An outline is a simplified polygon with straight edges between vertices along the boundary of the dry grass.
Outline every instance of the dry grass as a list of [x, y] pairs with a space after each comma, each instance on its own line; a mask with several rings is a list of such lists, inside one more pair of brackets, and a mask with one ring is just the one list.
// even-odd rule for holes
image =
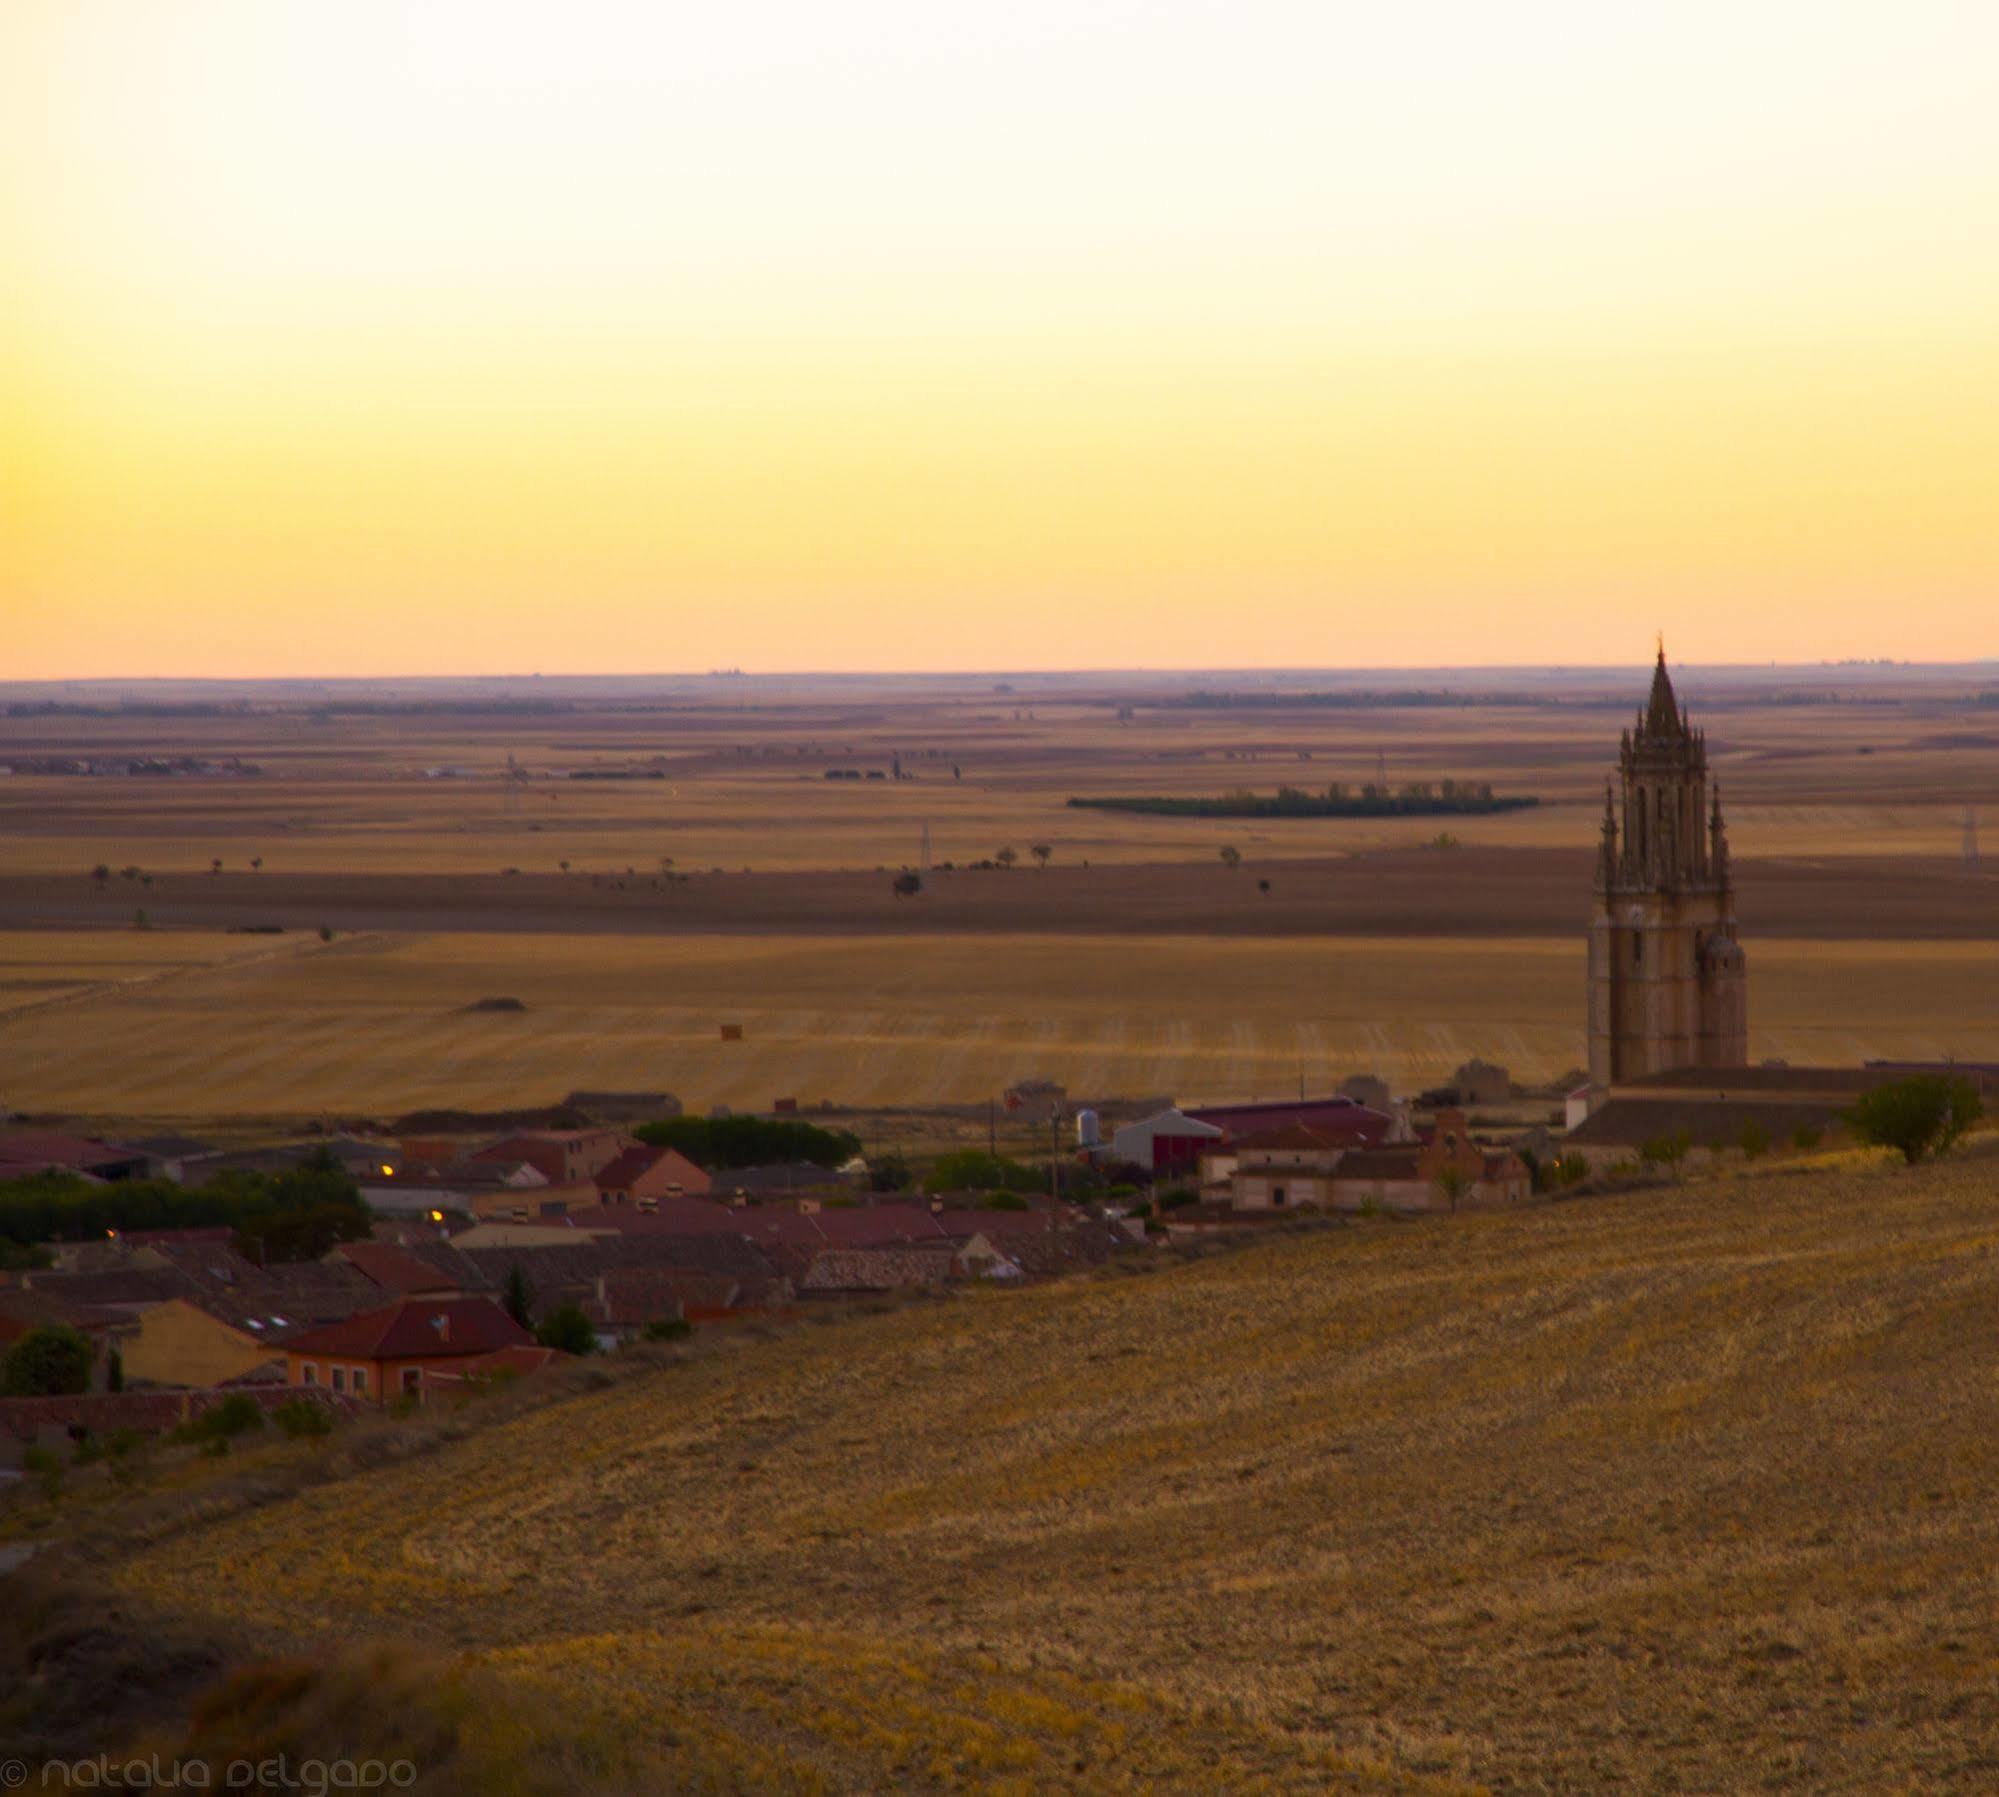
[[[1583, 1061], [1581, 941], [999, 937], [739, 937], [375, 936], [244, 949], [260, 939], [125, 932], [81, 934], [0, 933], [0, 969], [23, 981], [50, 951], [48, 980], [90, 988], [71, 1002], [0, 1016], [0, 1085], [15, 1106], [143, 1116], [389, 1113], [428, 1103], [488, 1106], [544, 1101], [576, 1087], [667, 1088], [691, 1103], [766, 1107], [780, 1094], [852, 1105], [981, 1100], [1017, 1077], [1051, 1075], [1083, 1093], [1169, 1093], [1192, 1100], [1278, 1096], [1366, 1069], [1418, 1090], [1477, 1053], [1529, 1080], [1547, 1080]], [[1999, 1057], [1999, 966], [1986, 943], [1756, 943], [1752, 1052], [1818, 1064], [1881, 1055]], [[494, 993], [523, 998], [522, 1015], [471, 1015], [463, 1007]], [[745, 1024], [744, 1042], [720, 1041], [723, 1020]]]
[[1913, 1173], [1831, 1165], [1493, 1216], [1309, 1234], [1144, 1277], [1102, 1277], [749, 1341], [479, 1432], [424, 1459], [324, 1485], [133, 1553], [117, 1576], [127, 1596], [280, 1643], [392, 1635], [563, 1704], [678, 1782], [801, 1788], [1370, 1788], [1865, 1792], [1980, 1788], [1999, 1776], [1999, 1508], [1999, 1227], [1991, 1157]]

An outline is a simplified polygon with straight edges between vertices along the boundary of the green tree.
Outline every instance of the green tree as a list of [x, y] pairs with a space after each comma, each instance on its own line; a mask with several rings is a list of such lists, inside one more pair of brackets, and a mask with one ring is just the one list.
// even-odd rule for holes
[[501, 1302], [509, 1317], [523, 1329], [532, 1329], [533, 1289], [520, 1262], [516, 1261], [510, 1267], [503, 1291]]
[[1925, 1074], [1889, 1082], [1862, 1096], [1845, 1116], [1859, 1141], [1899, 1152], [1907, 1165], [1947, 1151], [1982, 1117], [1982, 1106], [1976, 1087], [1962, 1077]]
[[1438, 1195], [1444, 1200], [1448, 1210], [1454, 1213], [1458, 1210], [1460, 1202], [1468, 1190], [1471, 1183], [1463, 1169], [1455, 1165], [1448, 1164], [1440, 1168], [1433, 1182]]
[[1753, 1118], [1744, 1122], [1737, 1135], [1736, 1144], [1746, 1159], [1755, 1159], [1767, 1152], [1770, 1146], [1770, 1140], [1767, 1130]]
[[1015, 850], [1010, 846], [1005, 846], [998, 851], [994, 858], [998, 865], [1005, 870], [1010, 870], [1018, 858]]
[[1232, 845], [1226, 845], [1219, 850], [1219, 857], [1227, 870], [1234, 871], [1239, 867], [1242, 858], [1239, 850]]
[[27, 1330], [14, 1344], [0, 1364], [0, 1393], [9, 1396], [39, 1396], [79, 1394], [88, 1391], [95, 1353], [89, 1338], [78, 1330], [63, 1324]]
[[921, 875], [913, 870], [905, 870], [896, 876], [892, 883], [892, 890], [897, 897], [912, 897], [920, 894], [923, 889], [923, 881]]
[[1052, 857], [1053, 851], [1053, 846], [1044, 842], [1031, 845], [1030, 852], [1040, 867], [1044, 869]]
[[578, 1304], [572, 1302], [563, 1304], [550, 1313], [536, 1330], [536, 1337], [542, 1346], [578, 1356], [593, 1354], [597, 1348], [595, 1332], [587, 1316]]

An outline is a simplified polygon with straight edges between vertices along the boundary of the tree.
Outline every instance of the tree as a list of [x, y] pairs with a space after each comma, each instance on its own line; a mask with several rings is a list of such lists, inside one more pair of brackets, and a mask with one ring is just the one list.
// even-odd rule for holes
[[249, 864], [253, 871], [260, 872], [263, 865], [263, 858], [259, 855], [250, 858]]
[[221, 857], [214, 857], [211, 861], [211, 875], [219, 875], [223, 867], [223, 861]]
[[110, 872], [108, 865], [100, 863], [93, 867], [90, 876], [94, 882], [101, 886], [109, 880]]
[[1769, 1150], [1770, 1140], [1767, 1130], [1753, 1118], [1744, 1122], [1737, 1135], [1736, 1144], [1747, 1160], [1757, 1158]]
[[1458, 1210], [1460, 1201], [1469, 1188], [1470, 1180], [1462, 1168], [1453, 1164], [1447, 1164], [1438, 1171], [1433, 1183], [1438, 1194], [1445, 1200], [1447, 1208], [1454, 1213]]
[[1267, 896], [1271, 890], [1271, 881], [1267, 878], [1259, 878], [1257, 882], [1258, 889], [1260, 893]]
[[1847, 1121], [1861, 1143], [1899, 1151], [1907, 1165], [1947, 1151], [1982, 1117], [1982, 1107], [1976, 1087], [1961, 1077], [1924, 1073], [1884, 1084], [1863, 1096], [1847, 1114]]
[[1011, 869], [1017, 859], [1016, 851], [1010, 845], [1000, 848], [994, 859], [1002, 869]]
[[124, 1375], [122, 1354], [118, 1348], [113, 1347], [107, 1356], [106, 1375], [106, 1391], [119, 1392], [124, 1389]]
[[501, 1299], [502, 1305], [511, 1319], [523, 1329], [531, 1329], [534, 1292], [521, 1263], [516, 1261], [510, 1268]]
[[1030, 851], [1039, 866], [1044, 869], [1052, 857], [1053, 851], [1052, 845], [1044, 843], [1032, 844]]
[[897, 897], [912, 897], [920, 894], [923, 889], [922, 876], [913, 870], [905, 870], [896, 877], [892, 883], [892, 890]]
[[1219, 852], [1219, 858], [1227, 869], [1233, 871], [1239, 867], [1242, 858], [1239, 850], [1232, 845], [1228, 845], [1221, 848]]
[[560, 1306], [549, 1314], [535, 1332], [540, 1345], [562, 1352], [581, 1356], [596, 1353], [597, 1345], [595, 1332], [587, 1316], [578, 1304], [571, 1302]]
[[0, 1394], [11, 1396], [77, 1395], [88, 1391], [95, 1354], [90, 1339], [79, 1330], [63, 1324], [27, 1330], [15, 1343], [0, 1366]]

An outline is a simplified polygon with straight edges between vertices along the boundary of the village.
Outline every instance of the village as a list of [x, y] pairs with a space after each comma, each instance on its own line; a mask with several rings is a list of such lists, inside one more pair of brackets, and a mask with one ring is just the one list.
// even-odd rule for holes
[[982, 1145], [975, 1106], [930, 1119], [921, 1153], [865, 1147], [867, 1118], [779, 1098], [765, 1114], [690, 1116], [668, 1092], [572, 1092], [559, 1105], [492, 1118], [434, 1112], [270, 1142], [220, 1146], [186, 1136], [87, 1137], [32, 1119], [0, 1131], [0, 1348], [10, 1372], [0, 1404], [0, 1469], [81, 1452], [114, 1435], [184, 1430], [231, 1403], [237, 1416], [309, 1405], [330, 1416], [465, 1397], [558, 1360], [836, 1306], [1041, 1282], [1198, 1239], [1246, 1240], [1270, 1226], [1499, 1209], [1680, 1178], [1684, 1164], [1811, 1152], [1848, 1138], [1871, 1097], [1929, 1083], [1960, 1134], [1999, 1087], [1994, 1065], [1895, 1063], [1823, 1068], [1747, 1063], [1747, 962], [1736, 936], [1725, 829], [1703, 744], [1674, 695], [1662, 647], [1648, 701], [1622, 739], [1617, 786], [1607, 786], [1590, 942], [1589, 1069], [1537, 1090], [1474, 1058], [1439, 1088], [1401, 1095], [1370, 1073], [1294, 1099], [1215, 1103], [1076, 1097], [1050, 1079], [1025, 1076], [989, 1102]]

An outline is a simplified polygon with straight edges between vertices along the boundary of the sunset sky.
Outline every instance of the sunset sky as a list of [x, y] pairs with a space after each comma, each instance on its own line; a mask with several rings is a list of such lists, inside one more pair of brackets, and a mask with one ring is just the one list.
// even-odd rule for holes
[[1688, 661], [1999, 655], [1999, 5], [1979, 4], [1259, 4], [738, 0], [732, 5], [5, 0], [0, 29], [0, 676], [1334, 665], [1647, 660], [1657, 626]]

